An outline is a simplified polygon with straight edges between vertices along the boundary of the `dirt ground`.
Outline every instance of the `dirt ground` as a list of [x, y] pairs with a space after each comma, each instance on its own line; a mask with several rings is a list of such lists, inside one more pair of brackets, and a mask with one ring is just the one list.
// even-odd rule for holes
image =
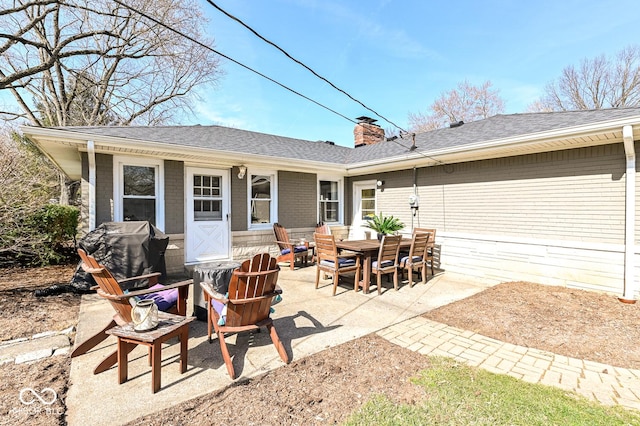
[[[429, 366], [428, 358], [394, 345], [373, 334], [294, 362], [258, 378], [235, 381], [227, 388], [134, 421], [133, 425], [155, 425], [220, 424], [224, 425], [275, 424], [298, 425], [340, 423], [374, 394], [384, 394], [395, 401], [412, 403], [424, 397], [422, 390], [409, 383], [407, 379]], [[425, 317], [511, 343], [628, 368], [640, 368], [640, 325], [639, 304], [631, 305], [620, 303], [614, 296], [591, 292], [519, 282], [501, 284], [466, 299], [429, 312]], [[0, 270], [0, 341], [31, 335], [39, 332], [65, 329], [77, 321], [80, 296], [69, 294], [39, 298], [33, 295], [34, 290], [56, 284], [66, 284], [73, 273], [73, 266], [20, 270]], [[59, 425], [64, 423], [65, 398], [70, 361], [69, 357], [54, 357], [28, 365], [3, 364], [0, 368], [0, 424]], [[39, 409], [22, 404], [19, 399], [20, 391], [27, 387], [38, 390], [49, 388], [57, 393], [57, 402]], [[242, 401], [242, 413], [238, 412], [238, 401]]]

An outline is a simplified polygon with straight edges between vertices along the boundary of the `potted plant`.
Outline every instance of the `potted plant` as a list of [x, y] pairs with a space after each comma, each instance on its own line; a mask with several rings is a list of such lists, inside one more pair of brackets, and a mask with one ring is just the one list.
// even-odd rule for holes
[[388, 235], [396, 232], [404, 228], [404, 224], [397, 218], [393, 216], [384, 216], [381, 211], [378, 215], [373, 215], [369, 218], [364, 226], [373, 230], [377, 232], [378, 240], [381, 240], [383, 235]]

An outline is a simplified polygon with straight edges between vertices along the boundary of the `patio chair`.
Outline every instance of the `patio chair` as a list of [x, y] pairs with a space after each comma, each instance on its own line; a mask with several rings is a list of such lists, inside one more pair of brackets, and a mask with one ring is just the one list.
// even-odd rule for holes
[[408, 271], [408, 279], [411, 288], [413, 285], [413, 273], [414, 269], [419, 269], [422, 274], [422, 283], [426, 283], [427, 279], [426, 261], [425, 260], [428, 243], [430, 239], [430, 233], [414, 230], [412, 237], [412, 242], [408, 254], [401, 257], [399, 263], [402, 273], [403, 278], [404, 276], [404, 270]]
[[[72, 352], [72, 357], [83, 354], [100, 343], [108, 337], [107, 330], [130, 323], [132, 319], [131, 315], [132, 305], [130, 299], [135, 298], [145, 298], [154, 300], [161, 311], [186, 317], [186, 302], [188, 294], [188, 286], [192, 284], [194, 280], [187, 280], [168, 285], [156, 284], [160, 273], [156, 273], [133, 277], [118, 281], [113, 276], [107, 268], [97, 262], [93, 256], [89, 255], [82, 249], [78, 249], [78, 253], [82, 261], [82, 268], [92, 275], [97, 284], [94, 288], [100, 296], [108, 300], [116, 312], [112, 319], [104, 328], [81, 344]], [[120, 284], [143, 280], [148, 279], [150, 284], [150, 288], [131, 291], [125, 293], [121, 288]], [[114, 352], [95, 368], [94, 375], [107, 370], [117, 363], [118, 352]]]
[[234, 270], [226, 296], [218, 293], [205, 283], [203, 289], [207, 303], [209, 340], [211, 344], [212, 326], [217, 334], [222, 354], [230, 378], [235, 380], [235, 373], [232, 361], [225, 340], [225, 334], [230, 334], [253, 330], [258, 330], [262, 327], [266, 327], [273, 343], [282, 360], [286, 363], [290, 362], [288, 354], [279, 338], [270, 315], [272, 302], [283, 292], [277, 284], [279, 269], [275, 258], [266, 253], [256, 255], [251, 259], [244, 261], [238, 269]]
[[371, 272], [377, 276], [377, 286], [378, 294], [381, 294], [381, 276], [393, 273], [394, 285], [394, 289], [398, 291], [398, 268], [399, 270], [398, 260], [401, 238], [402, 240], [402, 235], [384, 235], [381, 242], [377, 260], [372, 262], [371, 267]]
[[434, 255], [435, 247], [436, 229], [426, 228], [415, 228], [415, 231], [422, 232], [426, 232], [430, 234], [430, 238], [427, 247], [427, 252], [425, 257], [425, 261], [430, 265], [432, 276], [434, 275]]
[[315, 229], [315, 233], [327, 235], [329, 235], [331, 234], [331, 230], [328, 224], [327, 224], [323, 222], [319, 222], [316, 226]]
[[315, 288], [318, 289], [320, 275], [320, 271], [333, 276], [333, 295], [335, 296], [340, 276], [348, 272], [355, 272], [354, 285], [354, 291], [358, 291], [361, 269], [360, 257], [356, 254], [339, 254], [335, 242], [335, 237], [332, 235], [314, 233], [314, 239], [316, 247], [317, 256], [316, 271], [316, 281]]
[[295, 244], [289, 241], [288, 233], [284, 227], [278, 223], [274, 223], [273, 228], [276, 240], [280, 253], [276, 260], [278, 263], [283, 262], [289, 262], [291, 271], [294, 271], [295, 260], [299, 258], [305, 266], [307, 264], [309, 253], [309, 246], [308, 242], [301, 244]]

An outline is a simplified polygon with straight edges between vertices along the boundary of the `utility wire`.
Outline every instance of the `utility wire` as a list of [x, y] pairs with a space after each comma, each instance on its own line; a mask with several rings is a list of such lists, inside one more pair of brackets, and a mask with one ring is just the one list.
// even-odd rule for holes
[[[161, 21], [119, 0], [114, 0], [114, 2], [157, 24], [170, 31], [175, 33], [197, 45], [217, 54], [226, 59], [248, 70], [297, 95], [357, 125], [362, 125], [362, 124], [307, 96], [256, 70], [226, 55], [182, 32], [169, 26]], [[407, 147], [394, 139], [389, 140], [405, 149], [416, 152], [422, 156], [428, 158], [441, 164], [445, 163], [417, 150], [415, 151], [415, 133], [410, 133], [404, 130], [392, 122], [362, 104], [358, 101], [353, 99], [372, 112], [390, 123], [403, 132], [410, 134], [414, 142], [411, 147]], [[336, 89], [344, 93], [351, 98], [349, 94], [337, 88]], [[318, 76], [332, 85], [328, 80]]]
[[356, 121], [313, 99], [287, 86], [264, 74], [228, 56], [199, 41], [188, 35], [176, 29], [169, 26], [155, 18], [119, 0], [113, 0], [118, 4], [163, 27], [168, 30], [173, 32], [206, 49], [264, 78], [293, 93], [339, 116], [353, 123], [358, 124]]
[[277, 44], [269, 40], [260, 34], [255, 30], [240, 19], [224, 10], [214, 2], [211, 0], [207, 0], [207, 2], [219, 11], [228, 17], [237, 22], [263, 41], [272, 46], [278, 50], [291, 60], [298, 64], [309, 71], [315, 76], [330, 85], [331, 87], [345, 95], [350, 99], [389, 123], [404, 133], [409, 133], [392, 121], [366, 105], [354, 97], [344, 90], [338, 87], [326, 78], [322, 76], [305, 64], [291, 55]]
[[[401, 138], [403, 133], [412, 137], [412, 144], [410, 148], [405, 146], [394, 138], [386, 140], [393, 142], [402, 147], [412, 152], [416, 152], [422, 156], [430, 159], [440, 164], [445, 164], [445, 163], [422, 152], [416, 151], [415, 138], [415, 133], [407, 131], [392, 121], [366, 105], [354, 97], [344, 90], [338, 87], [333, 83], [299, 60], [295, 58], [277, 44], [263, 36], [250, 26], [240, 19], [226, 11], [219, 6], [212, 0], [207, 0], [208, 3], [226, 16], [240, 24], [260, 39], [278, 50], [291, 60], [309, 71], [316, 77], [327, 83], [332, 87], [377, 116], [381, 118], [400, 130], [400, 134]], [[355, 123], [358, 125], [362, 125], [362, 123]]]

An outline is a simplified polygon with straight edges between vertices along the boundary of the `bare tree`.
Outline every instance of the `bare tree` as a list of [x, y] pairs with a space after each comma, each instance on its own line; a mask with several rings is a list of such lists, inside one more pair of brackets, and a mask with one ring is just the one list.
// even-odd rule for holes
[[[170, 122], [180, 111], [190, 111], [196, 87], [216, 82], [220, 75], [219, 58], [213, 52], [179, 36], [168, 28], [174, 28], [207, 45], [214, 43], [202, 37], [204, 18], [195, 0], [171, 1], [126, 0], [127, 7], [111, 0], [0, 0], [0, 16], [3, 22], [0, 32], [0, 90], [10, 91], [17, 102], [17, 108], [1, 112], [5, 117], [26, 119], [32, 124], [42, 126], [128, 124], [143, 124], [152, 125]], [[138, 10], [165, 24], [160, 24], [141, 16], [132, 9]]]
[[409, 125], [412, 131], [428, 131], [447, 126], [448, 124], [461, 121], [470, 122], [490, 117], [504, 111], [504, 102], [497, 89], [492, 89], [492, 83], [488, 80], [480, 86], [473, 86], [466, 80], [458, 84], [457, 88], [447, 92], [443, 92], [440, 96], [429, 108], [431, 114], [415, 113], [409, 113]]
[[591, 59], [583, 59], [577, 68], [572, 65], [564, 68], [560, 77], [546, 85], [543, 96], [535, 103], [529, 106], [529, 110], [540, 111], [559, 111], [627, 107], [640, 105], [640, 45], [625, 47], [612, 58], [601, 55]]

